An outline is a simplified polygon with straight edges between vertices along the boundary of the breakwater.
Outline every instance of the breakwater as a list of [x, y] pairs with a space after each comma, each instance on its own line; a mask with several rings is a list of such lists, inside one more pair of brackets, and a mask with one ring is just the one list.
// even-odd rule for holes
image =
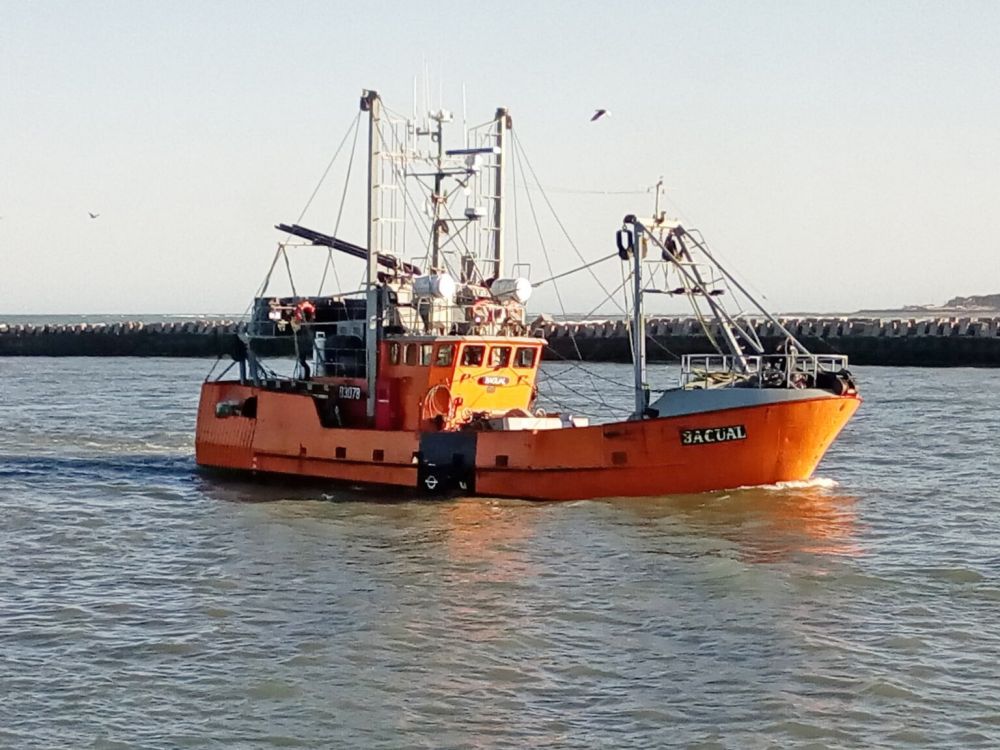
[[[781, 323], [807, 347], [817, 353], [847, 354], [856, 365], [1000, 367], [1000, 317], [891, 320], [820, 317], [816, 318], [781, 318]], [[245, 324], [224, 320], [145, 324], [141, 322], [58, 325], [0, 325], [0, 356], [87, 356], [194, 357], [238, 356], [241, 350], [238, 336]], [[619, 362], [632, 361], [627, 324], [623, 321], [556, 322], [543, 316], [531, 323], [531, 332], [549, 340], [549, 359]], [[713, 351], [710, 338], [696, 318], [660, 317], [647, 322], [647, 345], [649, 361], [672, 361], [683, 354]], [[749, 319], [743, 324], [752, 326], [768, 348], [776, 346], [784, 336], [770, 321]], [[290, 336], [254, 344], [257, 351], [270, 356], [291, 355], [294, 346]], [[717, 338], [720, 331], [709, 324], [708, 334]]]

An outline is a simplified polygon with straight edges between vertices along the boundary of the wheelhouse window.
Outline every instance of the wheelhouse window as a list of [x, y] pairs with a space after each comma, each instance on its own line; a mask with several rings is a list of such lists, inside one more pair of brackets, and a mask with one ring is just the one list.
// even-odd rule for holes
[[424, 366], [428, 366], [431, 364], [432, 360], [434, 345], [429, 343], [420, 345], [420, 364]]
[[407, 365], [416, 365], [418, 356], [418, 346], [415, 344], [406, 344], [404, 347], [404, 363]]
[[435, 357], [434, 364], [437, 367], [448, 367], [452, 365], [454, 359], [455, 345], [453, 344], [446, 344], [438, 346]]
[[504, 367], [508, 366], [510, 359], [511, 347], [507, 346], [494, 346], [490, 348], [489, 361], [489, 366], [494, 367]]
[[390, 364], [395, 365], [399, 364], [400, 360], [400, 345], [394, 342], [389, 344], [389, 360]]
[[535, 366], [536, 349], [532, 347], [518, 347], [516, 351], [515, 360], [515, 367], [522, 368], [531, 368]]
[[485, 352], [485, 346], [479, 345], [468, 345], [463, 347], [461, 363], [464, 366], [480, 366], [483, 364]]

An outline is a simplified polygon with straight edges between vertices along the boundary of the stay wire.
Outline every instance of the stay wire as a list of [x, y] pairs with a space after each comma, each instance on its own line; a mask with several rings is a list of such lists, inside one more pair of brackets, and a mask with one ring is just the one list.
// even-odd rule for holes
[[[334, 228], [333, 235], [336, 239], [339, 230], [348, 192], [354, 159], [356, 154], [360, 120], [360, 111], [355, 119], [351, 153], [349, 159], [339, 208]], [[316, 296], [321, 296], [327, 275], [327, 269], [332, 268], [338, 291], [343, 289], [336, 266], [333, 260], [333, 248], [328, 248], [328, 259], [325, 265], [318, 291]]]
[[[557, 224], [571, 247], [574, 251], [581, 262], [586, 263], [588, 262], [574, 242], [568, 232], [555, 210], [545, 190], [542, 186], [532, 165], [519, 139], [512, 134], [512, 140], [516, 148], [521, 154], [530, 171], [532, 177]], [[607, 294], [608, 290], [604, 285], [600, 278], [592, 269], [588, 268], [588, 270], [600, 288]], [[625, 310], [621, 309], [622, 314], [627, 314]]]
[[352, 131], [352, 129], [355, 135], [355, 142], [360, 120], [361, 114], [360, 110], [355, 117], [353, 122], [344, 135], [334, 154], [331, 158], [317, 184], [301, 212], [296, 222], [300, 222], [304, 217], [317, 195]]
[[[514, 229], [515, 255], [517, 266], [521, 265], [521, 252], [519, 237], [519, 228], [517, 202], [517, 165], [518, 163], [516, 159], [512, 159], [512, 169], [511, 180], [514, 189], [511, 190], [512, 198], [513, 219]], [[511, 132], [513, 137], [513, 128]]]
[[[550, 256], [547, 250], [535, 207], [529, 192], [526, 196], [540, 244], [550, 274], [554, 275]], [[554, 284], [554, 289], [562, 315], [567, 316], [566, 310], [558, 284]], [[582, 361], [583, 357], [574, 333], [570, 332], [570, 339], [576, 353], [577, 361]], [[595, 393], [601, 393], [594, 381], [594, 376], [587, 368], [579, 367], [581, 371], [586, 374]], [[520, 159], [524, 157], [523, 150], [517, 144], [517, 139], [511, 138], [515, 145], [514, 154], [514, 160], [520, 164]], [[519, 166], [523, 175], [523, 165]]]
[[[625, 287], [627, 282], [632, 278], [630, 273], [617, 288], [611, 291], [607, 297], [599, 302], [591, 311], [584, 316], [584, 320], [590, 318], [600, 307], [604, 305], [611, 296], [617, 293]], [[594, 392], [599, 394], [600, 402], [609, 409], [611, 408], [600, 394], [601, 392], [594, 381], [597, 378], [601, 377], [587, 368], [580, 366], [581, 370], [586, 373], [591, 382]], [[617, 381], [610, 381], [618, 385]], [[577, 351], [579, 355], [579, 349]]]
[[[550, 274], [554, 275], [551, 259], [548, 253], [535, 208], [534, 203], [529, 193], [526, 197], [534, 222], [537, 236]], [[565, 318], [567, 315], [565, 305], [558, 285], [554, 285], [554, 289], [561, 312]], [[576, 341], [575, 337], [571, 332], [570, 337], [578, 358], [582, 360], [582, 355]], [[515, 147], [514, 153], [515, 159], [521, 159], [521, 150]], [[515, 144], [517, 143], [516, 139], [512, 139]]]
[[[564, 194], [597, 195], [638, 195], [651, 194], [652, 188], [629, 190], [595, 190], [551, 187], [547, 189], [549, 193]], [[522, 183], [521, 187], [530, 190], [539, 188], [534, 187], [527, 183]]]
[[[352, 120], [317, 184], [301, 212], [296, 222], [301, 222], [334, 164], [353, 129], [357, 128], [360, 117], [360, 111]], [[271, 265], [255, 295], [244, 311], [241, 317], [245, 318], [253, 307], [255, 299], [263, 296], [267, 290], [276, 263], [283, 251], [283, 246], [280, 242]], [[286, 238], [291, 235], [286, 234]]]
[[[550, 389], [546, 388], [543, 398], [566, 412], [572, 412], [574, 409], [558, 398], [552, 393]], [[619, 411], [608, 405], [583, 397], [589, 406], [600, 412], [615, 414]], [[540, 382], [545, 384], [552, 383], [556, 383], [562, 386], [573, 395], [582, 396], [582, 394], [551, 376], [540, 375]]]
[[[532, 287], [537, 287], [542, 285], [589, 268], [604, 262], [613, 258], [618, 257], [618, 253], [614, 252], [609, 255], [571, 270], [560, 273], [556, 275], [537, 282], [532, 282]], [[604, 301], [608, 301], [606, 296]]]

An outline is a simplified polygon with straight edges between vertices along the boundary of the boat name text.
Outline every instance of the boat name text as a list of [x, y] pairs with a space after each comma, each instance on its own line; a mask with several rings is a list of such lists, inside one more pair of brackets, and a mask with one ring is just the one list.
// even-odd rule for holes
[[746, 439], [747, 433], [744, 425], [729, 426], [684, 430], [680, 431], [681, 442], [683, 446], [710, 444]]
[[506, 376], [488, 375], [480, 378], [479, 381], [480, 384], [489, 386], [506, 385], [509, 381]]
[[357, 386], [340, 385], [338, 389], [338, 396], [340, 399], [351, 400], [360, 400], [362, 397], [361, 387]]

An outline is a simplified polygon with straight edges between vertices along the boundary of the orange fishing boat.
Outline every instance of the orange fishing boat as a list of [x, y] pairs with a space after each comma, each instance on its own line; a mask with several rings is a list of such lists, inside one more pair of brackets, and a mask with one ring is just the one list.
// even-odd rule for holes
[[[512, 121], [504, 108], [484, 125], [466, 131], [462, 148], [444, 149], [444, 126], [452, 117], [442, 110], [414, 119], [387, 114], [376, 91], [363, 92], [360, 115], [368, 124], [368, 237], [364, 247], [294, 224], [277, 226], [289, 235], [366, 261], [364, 289], [348, 294], [256, 298], [236, 361], [240, 376], [204, 382], [197, 419], [196, 458], [199, 466], [411, 488], [432, 494], [463, 494], [547, 500], [665, 495], [807, 479], [861, 402], [844, 356], [811, 354], [722, 267], [700, 236], [656, 210], [650, 219], [627, 215], [617, 233], [618, 256], [630, 272], [635, 407], [627, 418], [601, 424], [570, 414], [547, 414], [536, 408], [538, 374], [547, 341], [531, 334], [525, 307], [533, 287], [527, 279], [504, 274], [504, 195]], [[653, 398], [646, 377], [644, 299], [650, 293], [682, 295], [691, 302], [717, 352], [682, 357], [680, 384]], [[430, 236], [425, 257], [407, 262], [404, 225], [417, 212], [404, 184], [420, 183]], [[768, 352], [752, 327], [722, 301], [725, 294], [749, 303], [781, 331], [781, 350]], [[263, 353], [290, 340], [297, 354], [294, 374], [280, 377], [266, 365]], [[288, 251], [281, 243], [274, 263]]]

